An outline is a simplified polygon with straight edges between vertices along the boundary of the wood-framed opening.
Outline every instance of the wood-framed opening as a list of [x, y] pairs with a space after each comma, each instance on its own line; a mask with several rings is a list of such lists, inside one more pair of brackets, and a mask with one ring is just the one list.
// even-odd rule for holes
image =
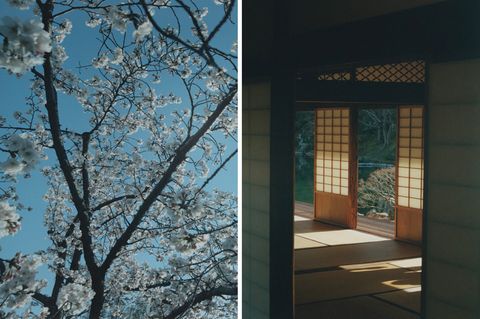
[[[421, 107], [425, 104], [425, 61], [417, 60], [410, 63], [397, 62], [384, 65], [378, 62], [369, 64], [339, 66], [298, 75], [296, 86], [296, 112], [313, 111], [315, 120], [313, 173], [314, 221], [304, 219], [306, 215], [296, 213], [294, 222], [295, 270], [295, 304], [299, 318], [317, 302], [318, 310], [323, 309], [331, 302], [336, 302], [338, 297], [348, 296], [355, 291], [359, 294], [372, 294], [378, 300], [382, 299], [381, 289], [390, 284], [381, 279], [382, 274], [392, 273], [391, 282], [408, 282], [415, 286], [414, 291], [399, 286], [391, 288], [397, 296], [410, 294], [409, 298], [419, 304], [412, 312], [420, 314], [423, 308], [420, 304], [422, 292], [422, 220], [424, 213], [420, 210], [413, 211], [403, 203], [397, 206], [398, 189], [405, 191], [403, 184], [398, 185], [397, 171], [401, 168], [415, 169], [408, 178], [413, 178], [416, 173], [417, 158], [413, 157], [413, 166], [404, 166], [404, 148], [414, 155], [417, 141], [407, 143], [402, 139], [402, 149], [400, 154], [400, 127], [404, 131], [405, 118], [398, 115], [403, 109]], [[395, 151], [389, 160], [395, 166], [394, 207], [395, 225], [390, 224], [394, 237], [358, 228], [364, 222], [357, 214], [358, 210], [359, 166], [358, 157], [359, 109], [384, 109], [393, 109], [397, 115], [396, 122]], [[410, 192], [410, 186], [415, 186], [416, 182], [408, 184], [409, 202], [415, 203], [418, 191], [423, 192], [423, 186]], [[369, 293], [367, 287], [369, 283], [360, 281], [367, 275], [379, 285]], [[326, 282], [338, 288], [344, 295], [328, 289], [316, 288]], [[408, 123], [418, 124], [417, 116], [409, 116]], [[396, 272], [408, 273], [409, 279], [396, 276]], [[359, 282], [346, 280], [342, 276], [359, 278]], [[395, 263], [402, 258], [402, 265], [410, 264], [408, 269]], [[417, 127], [409, 127], [415, 136]], [[398, 253], [409, 251], [404, 255]], [[342, 280], [349, 282], [343, 285]], [[399, 303], [393, 302], [394, 307]]]
[[[315, 109], [314, 174], [314, 218], [319, 221], [333, 224], [353, 229], [357, 229], [358, 194], [357, 111], [356, 107], [331, 107], [323, 106]], [[397, 139], [395, 173], [395, 239], [420, 244], [422, 236], [424, 177], [424, 107], [420, 105], [397, 105]]]

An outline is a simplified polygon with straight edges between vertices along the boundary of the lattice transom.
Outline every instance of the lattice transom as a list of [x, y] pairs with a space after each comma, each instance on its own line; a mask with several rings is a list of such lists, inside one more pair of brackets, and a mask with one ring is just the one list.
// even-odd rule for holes
[[412, 61], [410, 62], [406, 62], [390, 64], [376, 65], [361, 67], [356, 68], [356, 81], [381, 82], [411, 83], [424, 83], [425, 79], [425, 61]]
[[355, 67], [355, 74], [351, 71], [344, 70], [336, 72], [323, 72], [318, 75], [318, 80], [327, 81], [347, 81], [352, 80], [366, 82], [379, 82], [402, 83], [425, 83], [425, 62], [421, 60], [415, 61], [396, 63], [374, 65]]
[[351, 73], [349, 72], [337, 72], [335, 73], [323, 73], [318, 76], [318, 80], [343, 81], [347, 81], [351, 79]]

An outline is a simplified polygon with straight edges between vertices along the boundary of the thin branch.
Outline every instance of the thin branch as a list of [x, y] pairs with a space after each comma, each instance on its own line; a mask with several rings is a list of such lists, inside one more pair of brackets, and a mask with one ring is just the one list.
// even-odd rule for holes
[[204, 301], [210, 300], [214, 297], [219, 296], [237, 296], [238, 292], [237, 286], [230, 287], [222, 286], [212, 289], [203, 291], [193, 297], [182, 305], [172, 310], [168, 315], [163, 318], [166, 319], [173, 319], [177, 318], [182, 315], [190, 309], [195, 305]]
[[226, 164], [237, 154], [238, 150], [236, 150], [232, 152], [225, 160], [215, 171], [212, 175], [208, 177], [202, 185], [197, 192], [197, 194], [204, 189], [213, 178], [215, 178], [215, 177]]

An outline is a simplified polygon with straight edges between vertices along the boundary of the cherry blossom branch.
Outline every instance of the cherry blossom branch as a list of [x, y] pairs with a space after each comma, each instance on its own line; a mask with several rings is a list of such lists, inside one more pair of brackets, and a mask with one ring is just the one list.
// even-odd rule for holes
[[111, 249], [100, 268], [104, 272], [108, 270], [116, 256], [127, 243], [155, 200], [161, 193], [170, 180], [177, 168], [185, 159], [187, 154], [193, 147], [208, 130], [233, 99], [237, 91], [237, 86], [232, 86], [229, 92], [217, 106], [215, 110], [208, 118], [201, 128], [178, 148], [176, 154], [168, 168], [163, 175], [159, 182], [155, 185], [150, 193], [139, 208], [136, 214], [129, 225]]
[[[44, 79], [46, 98], [46, 105], [54, 149], [62, 171], [68, 186], [74, 204], [79, 214], [80, 222], [80, 227], [82, 231], [82, 242], [85, 254], [84, 254], [86, 263], [91, 273], [95, 273], [98, 268], [95, 261], [94, 253], [92, 247], [92, 240], [89, 234], [89, 222], [87, 212], [82, 199], [75, 184], [75, 180], [72, 173], [72, 169], [65, 149], [61, 137], [60, 121], [59, 119], [57, 99], [57, 93], [54, 86], [54, 81], [53, 70], [50, 59], [51, 53], [45, 53], [44, 64], [43, 63], [45, 81]], [[41, 5], [42, 19], [44, 25], [45, 31], [49, 32], [52, 19], [53, 5], [53, 1], [49, 1], [42, 6]]]
[[230, 154], [214, 172], [213, 174], [208, 177], [196, 193], [196, 195], [204, 189], [213, 178], [215, 178], [215, 177], [226, 164], [237, 154], [238, 150], [236, 150]]
[[174, 309], [167, 315], [162, 318], [167, 319], [174, 319], [179, 317], [189, 310], [193, 305], [200, 303], [204, 301], [210, 300], [214, 297], [219, 296], [237, 296], [238, 292], [237, 286], [228, 287], [226, 286], [222, 286], [203, 291], [197, 294], [192, 298], [186, 302], [182, 305]]
[[[199, 55], [206, 61], [209, 66], [213, 67], [218, 70], [222, 69], [211, 55], [206, 49], [208, 48], [208, 44], [205, 46], [206, 40], [201, 38], [202, 42], [201, 48], [197, 48], [197, 47], [187, 42], [178, 36], [177, 36], [171, 32], [167, 32], [162, 28], [158, 24], [151, 14], [145, 1], [146, 0], [140, 0], [140, 3], [144, 10], [145, 14], [152, 25], [161, 35], [174, 41], [177, 42], [192, 51]], [[195, 18], [194, 21], [198, 26], [198, 21], [197, 23]], [[186, 11], [188, 15], [189, 11]], [[232, 77], [227, 74], [230, 78]]]

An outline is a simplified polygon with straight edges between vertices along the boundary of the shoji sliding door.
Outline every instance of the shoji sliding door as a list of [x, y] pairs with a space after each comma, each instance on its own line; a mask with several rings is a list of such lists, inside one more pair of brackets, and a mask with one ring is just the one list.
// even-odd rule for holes
[[424, 110], [422, 106], [400, 106], [398, 113], [398, 138], [396, 192], [396, 238], [409, 241], [420, 242], [422, 238], [422, 224], [423, 204], [424, 182]]
[[354, 151], [353, 128], [352, 111], [348, 108], [318, 108], [316, 112], [315, 149], [315, 219], [352, 228], [356, 228], [356, 152]]

